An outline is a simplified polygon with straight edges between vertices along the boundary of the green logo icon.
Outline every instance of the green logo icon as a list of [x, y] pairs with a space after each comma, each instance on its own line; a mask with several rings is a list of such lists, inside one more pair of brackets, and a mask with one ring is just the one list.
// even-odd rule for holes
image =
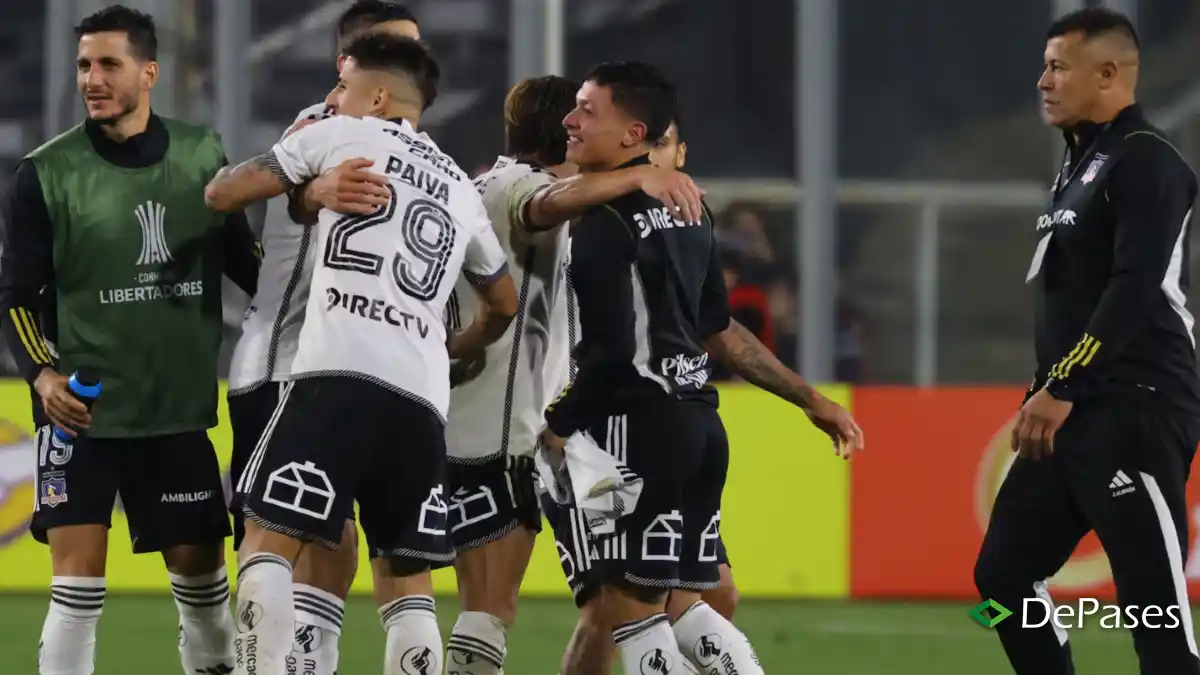
[[[974, 621], [987, 628], [993, 628], [999, 623], [1014, 614], [1002, 605], [992, 599], [988, 599], [972, 609], [968, 614]], [[989, 616], [989, 608], [995, 612], [995, 616]]]

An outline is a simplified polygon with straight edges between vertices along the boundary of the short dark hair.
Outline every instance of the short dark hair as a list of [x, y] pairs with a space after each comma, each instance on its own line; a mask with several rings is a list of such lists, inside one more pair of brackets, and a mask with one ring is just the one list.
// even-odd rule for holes
[[1054, 22], [1047, 31], [1046, 38], [1050, 39], [1081, 31], [1086, 39], [1108, 34], [1118, 34], [1130, 40], [1136, 49], [1140, 49], [1140, 41], [1136, 30], [1131, 21], [1125, 14], [1106, 8], [1095, 7], [1082, 9], [1065, 15]]
[[676, 132], [677, 142], [682, 143], [687, 141], [684, 133], [685, 128], [682, 116], [678, 108], [672, 122], [676, 128]]
[[365, 69], [400, 71], [412, 78], [422, 98], [422, 108], [427, 109], [436, 100], [440, 78], [440, 67], [428, 50], [421, 42], [410, 38], [381, 33], [367, 33], [348, 44], [344, 52], [347, 57], [353, 58], [358, 66]]
[[514, 156], [534, 157], [546, 166], [555, 166], [564, 162], [568, 136], [562, 122], [575, 106], [575, 97], [579, 89], [579, 83], [557, 76], [549, 75], [522, 80], [510, 90], [505, 100], [504, 113], [506, 154]]
[[403, 4], [381, 0], [358, 0], [345, 11], [340, 17], [337, 24], [337, 34], [340, 39], [344, 39], [354, 33], [377, 24], [392, 21], [409, 21], [419, 25], [415, 15]]
[[654, 143], [664, 135], [677, 114], [677, 98], [675, 88], [655, 66], [645, 63], [632, 61], [603, 63], [595, 66], [584, 79], [611, 90], [614, 104], [627, 114], [646, 125], [647, 129], [646, 143]]
[[105, 32], [120, 32], [126, 35], [134, 57], [142, 61], [156, 61], [158, 44], [155, 24], [151, 15], [120, 5], [112, 5], [84, 18], [74, 30], [77, 40], [86, 35]]

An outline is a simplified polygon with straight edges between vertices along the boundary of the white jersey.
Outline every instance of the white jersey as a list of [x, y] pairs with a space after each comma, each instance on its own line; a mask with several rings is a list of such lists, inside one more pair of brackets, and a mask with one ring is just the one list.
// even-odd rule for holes
[[[452, 463], [477, 464], [505, 454], [522, 455], [531, 454], [542, 426], [544, 409], [561, 390], [572, 340], [568, 337], [567, 304], [563, 300], [567, 276], [568, 228], [560, 226], [543, 233], [530, 233], [521, 221], [527, 201], [554, 180], [548, 172], [501, 156], [491, 170], [475, 179], [495, 232], [506, 254], [519, 299], [518, 314], [502, 338], [488, 347], [482, 370], [470, 373], [451, 390], [451, 410], [446, 434], [448, 455]], [[451, 330], [462, 330], [471, 323], [480, 303], [465, 280], [459, 280], [446, 316]]]
[[426, 135], [417, 133], [408, 122], [334, 116], [293, 133], [274, 146], [270, 159], [291, 183], [302, 184], [349, 159], [363, 157], [374, 161], [373, 170], [387, 176], [393, 198], [378, 213], [368, 216], [342, 216], [324, 209], [315, 228], [315, 261], [308, 304], [291, 373], [291, 380], [324, 376], [348, 376], [366, 380], [427, 406], [444, 421], [449, 403], [449, 366], [443, 312], [460, 272], [483, 284], [494, 280], [506, 273], [506, 258], [492, 230], [480, 197], [465, 172]]
[[[295, 224], [287, 212], [287, 197], [279, 197], [269, 201], [261, 238], [263, 251], [257, 290], [246, 311], [241, 334], [232, 356], [229, 377], [229, 395], [235, 395], [248, 392], [267, 382], [286, 380], [291, 371], [308, 296], [312, 265], [315, 258], [314, 229]], [[329, 109], [322, 103], [305, 108], [298, 116], [292, 126], [303, 120], [319, 120], [331, 116]]]

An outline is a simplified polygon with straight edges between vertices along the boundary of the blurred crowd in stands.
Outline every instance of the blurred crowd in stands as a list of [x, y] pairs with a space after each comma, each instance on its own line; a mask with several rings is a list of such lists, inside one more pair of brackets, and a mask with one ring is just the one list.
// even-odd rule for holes
[[[754, 204], [734, 202], [716, 214], [721, 256], [733, 317], [752, 331], [790, 367], [797, 369], [799, 325], [799, 283], [791, 247], [781, 246], [781, 240], [791, 239], [793, 224], [790, 218], [781, 223], [769, 223], [767, 212]], [[860, 314], [839, 296], [836, 302], [835, 377], [839, 382], [858, 383], [863, 381], [864, 361], [863, 321]], [[720, 379], [733, 378], [732, 372], [719, 372]]]

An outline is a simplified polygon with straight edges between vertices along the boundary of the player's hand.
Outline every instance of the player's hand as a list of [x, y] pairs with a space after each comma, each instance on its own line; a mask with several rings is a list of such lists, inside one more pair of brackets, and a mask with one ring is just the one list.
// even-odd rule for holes
[[41, 400], [44, 411], [52, 423], [61, 428], [72, 438], [89, 427], [91, 423], [91, 416], [87, 407], [70, 392], [68, 376], [62, 375], [49, 368], [44, 368], [35, 380], [34, 387]]
[[385, 176], [366, 170], [374, 164], [372, 160], [364, 158], [353, 158], [343, 162], [332, 170], [313, 180], [308, 189], [310, 198], [326, 209], [345, 215], [372, 215], [389, 202], [391, 193]]
[[865, 440], [863, 431], [848, 411], [840, 405], [818, 393], [814, 392], [815, 399], [811, 406], [805, 409], [806, 414], [815, 426], [829, 436], [833, 443], [835, 454], [846, 459], [865, 449]]
[[450, 387], [452, 389], [472, 381], [482, 374], [487, 364], [486, 356], [475, 359], [456, 359], [451, 361], [450, 366]]
[[641, 180], [641, 188], [647, 195], [660, 201], [665, 205], [675, 218], [687, 223], [700, 223], [703, 213], [702, 200], [703, 192], [688, 175], [677, 171], [647, 166]]
[[1036, 460], [1050, 455], [1054, 452], [1053, 443], [1054, 436], [1063, 425], [1073, 407], [1073, 402], [1055, 399], [1044, 387], [1036, 393], [1022, 406], [1012, 432], [1011, 449], [1024, 457]]
[[561, 455], [565, 453], [565, 448], [567, 439], [559, 436], [552, 431], [548, 427], [542, 431], [539, 439], [543, 447], [553, 452]]

